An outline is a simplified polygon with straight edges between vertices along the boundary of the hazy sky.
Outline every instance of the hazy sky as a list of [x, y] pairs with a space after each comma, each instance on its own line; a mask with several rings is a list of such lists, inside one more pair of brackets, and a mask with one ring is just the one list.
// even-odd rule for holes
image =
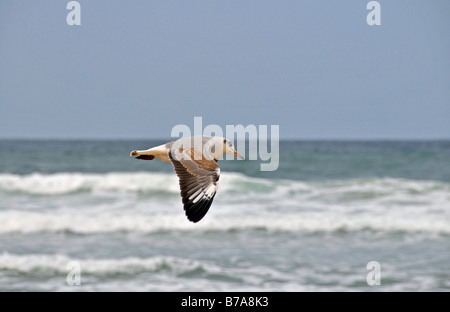
[[0, 138], [168, 138], [175, 124], [193, 125], [193, 116], [203, 116], [203, 124], [279, 125], [281, 138], [319, 139], [412, 138], [450, 138], [450, 1], [381, 0], [381, 26], [369, 26], [366, 22], [367, 0], [291, 1], [236, 0], [148, 1], [81, 0], [81, 26], [69, 26], [66, 22], [68, 0], [1, 0], [0, 5]]

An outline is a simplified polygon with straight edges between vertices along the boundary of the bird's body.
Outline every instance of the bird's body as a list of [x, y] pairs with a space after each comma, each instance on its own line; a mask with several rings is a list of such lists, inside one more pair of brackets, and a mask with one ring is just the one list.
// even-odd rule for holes
[[179, 179], [182, 200], [184, 205], [184, 209], [189, 220], [193, 222], [197, 222], [201, 220], [208, 211], [217, 192], [220, 175], [220, 169], [217, 162], [222, 155], [227, 154], [233, 154], [242, 158], [235, 150], [231, 142], [225, 138], [219, 137], [194, 136], [173, 141], [145, 150], [131, 152], [130, 156], [134, 156], [138, 159], [150, 160], [156, 158], [166, 162], [171, 162]]

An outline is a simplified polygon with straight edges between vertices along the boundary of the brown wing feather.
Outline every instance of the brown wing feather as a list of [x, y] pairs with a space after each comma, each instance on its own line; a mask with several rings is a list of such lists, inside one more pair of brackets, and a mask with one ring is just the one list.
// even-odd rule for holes
[[176, 173], [179, 178], [180, 189], [185, 212], [188, 219], [193, 222], [197, 222], [201, 220], [209, 210], [215, 196], [218, 186], [218, 182], [220, 175], [220, 167], [212, 160], [200, 159], [202, 160], [195, 160], [193, 156], [195, 151], [193, 150], [184, 150], [183, 152], [187, 157], [187, 159], [182, 158], [178, 160], [173, 156], [171, 151], [168, 152], [169, 158], [173, 165]]

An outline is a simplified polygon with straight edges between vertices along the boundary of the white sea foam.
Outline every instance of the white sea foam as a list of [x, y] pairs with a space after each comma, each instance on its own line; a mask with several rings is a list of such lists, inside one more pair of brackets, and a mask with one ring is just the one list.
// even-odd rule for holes
[[[361, 286], [367, 291], [365, 266], [359, 267], [337, 263], [328, 265], [302, 266], [289, 269], [258, 264], [256, 265], [240, 261], [223, 264], [213, 261], [167, 256], [111, 258], [76, 258], [61, 254], [12, 254], [4, 252], [0, 256], [0, 279], [7, 279], [13, 290], [16, 283], [22, 289], [36, 289], [50, 291], [109, 291], [206, 291], [270, 291], [319, 291], [330, 290], [339, 291], [353, 289], [357, 290]], [[402, 267], [385, 264], [383, 268], [383, 288], [379, 291], [424, 290], [435, 288], [439, 283], [439, 277], [413, 274], [404, 271]], [[73, 267], [68, 265], [75, 262], [79, 264], [80, 286], [67, 286], [66, 279]], [[390, 278], [398, 281], [393, 283], [386, 280]], [[22, 283], [21, 279], [26, 279], [26, 283]], [[6, 276], [2, 276], [4, 272], [8, 272]]]
[[[9, 195], [0, 199], [0, 234], [15, 233], [70, 232], [83, 234], [116, 232], [120, 231], [150, 233], [165, 231], [222, 231], [256, 229], [271, 231], [295, 231], [320, 232], [373, 230], [383, 232], [399, 231], [409, 233], [423, 232], [427, 233], [450, 234], [450, 217], [448, 209], [450, 201], [450, 185], [444, 182], [381, 178], [310, 182], [291, 180], [251, 178], [239, 173], [225, 172], [220, 180], [219, 194], [206, 218], [196, 225], [188, 222], [183, 213], [176, 174], [170, 173], [139, 173], [116, 173], [94, 174], [72, 173], [18, 175], [0, 174], [0, 191]], [[142, 193], [150, 195], [141, 197], [133, 195]], [[159, 194], [169, 194], [169, 199]], [[109, 198], [100, 197], [107, 193]]]
[[[238, 290], [303, 290], [309, 288], [299, 284], [296, 276], [291, 273], [260, 265], [252, 266], [245, 264], [222, 265], [209, 261], [169, 256], [156, 256], [144, 258], [132, 257], [120, 258], [90, 259], [72, 258], [68, 256], [59, 254], [34, 254], [22, 255], [3, 253], [0, 257], [0, 278], [2, 271], [17, 272], [25, 276], [39, 275], [38, 287], [48, 290], [68, 291], [73, 290], [127, 289], [135, 291], [149, 290], [164, 291], [202, 291], [214, 289], [223, 291], [231, 288]], [[68, 287], [64, 282], [69, 271], [68, 264], [75, 261], [79, 264], [81, 281], [81, 288]], [[122, 276], [117, 282], [105, 281], [105, 279], [113, 279], [118, 275]], [[296, 270], [304, 272], [309, 274], [309, 270]], [[96, 278], [101, 278], [101, 283], [97, 282]], [[147, 278], [151, 273], [151, 279]], [[28, 286], [34, 282], [30, 281]]]
[[158, 256], [147, 258], [130, 257], [118, 259], [88, 259], [72, 258], [65, 255], [57, 254], [32, 254], [22, 255], [5, 253], [0, 254], [0, 270], [4, 270], [17, 271], [26, 273], [31, 272], [41, 271], [65, 273], [69, 272], [67, 265], [71, 262], [75, 261], [79, 263], [83, 274], [93, 274], [102, 275], [112, 273], [116, 274], [123, 273], [130, 273], [149, 272], [162, 270], [175, 271], [183, 271], [192, 269], [196, 267], [202, 267], [206, 269], [214, 270], [215, 268], [208, 264], [193, 260], [167, 256]]
[[38, 195], [56, 195], [67, 194], [82, 191], [138, 192], [151, 191], [161, 191], [178, 192], [178, 184], [176, 176], [162, 173], [141, 173], [111, 173], [101, 174], [79, 173], [64, 173], [46, 174], [36, 173], [28, 175], [4, 174], [0, 174], [0, 191], [15, 192], [19, 192]]
[[[151, 191], [161, 191], [178, 193], [178, 179], [174, 173], [122, 172], [112, 172], [103, 174], [83, 173], [62, 173], [48, 174], [36, 173], [28, 175], [6, 174], [0, 174], [0, 191], [7, 192], [20, 192], [28, 194], [53, 195], [67, 194], [82, 191], [140, 192]], [[224, 172], [219, 180], [221, 192], [244, 193], [273, 193], [273, 191], [282, 192], [287, 195], [295, 193], [307, 193], [319, 195], [346, 194], [360, 194], [355, 199], [367, 197], [390, 194], [395, 191], [411, 195], [420, 194], [427, 194], [434, 192], [444, 191], [449, 200], [450, 184], [444, 182], [411, 180], [392, 178], [381, 178], [336, 180], [320, 182], [306, 182], [297, 180], [265, 179], [246, 176], [240, 173]]]
[[30, 212], [19, 212], [7, 211], [0, 213], [2, 224], [0, 228], [0, 234], [19, 233], [25, 234], [67, 232], [82, 234], [95, 234], [121, 232], [155, 233], [167, 231], [185, 231], [192, 232], [215, 231], [227, 232], [232, 231], [257, 230], [293, 232], [356, 232], [366, 230], [385, 232], [426, 233], [450, 235], [450, 220], [441, 218], [395, 218], [391, 216], [344, 216], [308, 213], [295, 215], [279, 216], [268, 214], [257, 217], [251, 217], [213, 216], [197, 224], [190, 223], [185, 218], [182, 212], [175, 216], [157, 215], [153, 216], [147, 215], [117, 215], [105, 214], [94, 216], [67, 214], [42, 214]]

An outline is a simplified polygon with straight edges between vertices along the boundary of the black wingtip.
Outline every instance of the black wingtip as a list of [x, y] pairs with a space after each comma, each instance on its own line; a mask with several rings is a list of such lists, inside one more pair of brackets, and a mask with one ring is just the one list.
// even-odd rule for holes
[[212, 204], [214, 197], [214, 196], [210, 199], [203, 199], [196, 203], [189, 202], [184, 204], [185, 213], [189, 221], [196, 223], [203, 219], [203, 218], [207, 213]]

